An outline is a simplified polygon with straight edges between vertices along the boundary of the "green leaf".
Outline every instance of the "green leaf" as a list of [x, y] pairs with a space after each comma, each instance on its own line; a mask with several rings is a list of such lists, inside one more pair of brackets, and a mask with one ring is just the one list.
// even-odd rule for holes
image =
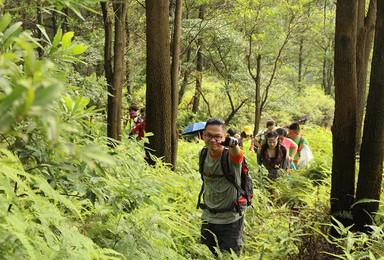
[[53, 49], [59, 45], [60, 41], [62, 38], [62, 31], [60, 25], [54, 37], [51, 48], [51, 52], [52, 54], [52, 49]]
[[62, 43], [61, 48], [64, 49], [65, 49], [70, 46], [72, 38], [73, 38], [74, 34], [74, 32], [68, 32], [64, 34], [62, 38]]
[[78, 55], [84, 53], [87, 49], [88, 47], [87, 46], [79, 45], [74, 45], [74, 46], [68, 49], [73, 55]]
[[12, 17], [9, 13], [6, 13], [0, 21], [0, 32], [1, 32], [8, 26], [11, 21]]
[[23, 22], [18, 22], [16, 23], [11, 26], [5, 31], [3, 36], [2, 39], [3, 42], [6, 42], [10, 36], [11, 36], [16, 32], [17, 32], [18, 29], [22, 29], [20, 28], [22, 23]]
[[56, 84], [52, 84], [47, 87], [41, 87], [36, 90], [34, 105], [35, 106], [44, 106], [48, 104], [52, 103], [53, 100], [59, 96], [61, 90], [60, 85]]
[[52, 43], [51, 42], [48, 35], [47, 35], [46, 31], [44, 27], [38, 24], [36, 25], [38, 28], [42, 33], [46, 39], [48, 43]]

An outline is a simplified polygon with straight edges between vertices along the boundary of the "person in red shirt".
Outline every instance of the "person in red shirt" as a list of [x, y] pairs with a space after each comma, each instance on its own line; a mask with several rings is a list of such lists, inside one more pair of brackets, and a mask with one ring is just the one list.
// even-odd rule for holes
[[131, 134], [135, 135], [135, 134], [139, 135], [137, 137], [137, 140], [141, 140], [144, 137], [145, 133], [145, 124], [146, 126], [145, 118], [146, 120], [145, 110], [143, 107], [140, 111], [140, 115], [141, 116], [137, 117], [136, 124], [133, 129], [132, 128]]

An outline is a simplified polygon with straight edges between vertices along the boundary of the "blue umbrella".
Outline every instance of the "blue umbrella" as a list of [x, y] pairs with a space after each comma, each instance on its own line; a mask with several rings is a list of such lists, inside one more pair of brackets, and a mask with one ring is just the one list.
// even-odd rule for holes
[[207, 122], [198, 122], [187, 126], [182, 133], [182, 135], [194, 133], [199, 131], [204, 130], [206, 123]]

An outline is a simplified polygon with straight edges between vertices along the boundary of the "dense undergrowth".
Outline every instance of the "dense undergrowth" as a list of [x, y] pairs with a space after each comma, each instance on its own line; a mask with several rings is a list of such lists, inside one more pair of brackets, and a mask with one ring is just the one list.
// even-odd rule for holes
[[[156, 167], [149, 167], [144, 160], [144, 140], [140, 142], [124, 137], [122, 143], [112, 150], [107, 147], [108, 139], [104, 137], [105, 129], [105, 115], [91, 105], [91, 100], [83, 95], [79, 87], [66, 84], [66, 62], [79, 61], [74, 57], [84, 51], [83, 47], [72, 42], [73, 33], [62, 34], [58, 33], [53, 41], [47, 40], [43, 57], [38, 59], [34, 50], [40, 44], [34, 40], [29, 32], [22, 32], [20, 24], [10, 25], [10, 17], [4, 16], [0, 25], [1, 33], [0, 74], [0, 254], [0, 259], [211, 259], [212, 255], [206, 247], [200, 244], [200, 211], [196, 209], [196, 202], [201, 183], [198, 171], [198, 152], [203, 146], [202, 142], [192, 143], [179, 141], [178, 172], [173, 172], [159, 161]], [[384, 256], [382, 226], [372, 227], [374, 231], [371, 236], [349, 233], [349, 227], [336, 226], [344, 236], [338, 239], [328, 238], [331, 150], [331, 133], [321, 127], [308, 125], [303, 128], [315, 156], [315, 161], [308, 169], [293, 171], [290, 177], [286, 176], [273, 185], [268, 183], [265, 178], [266, 173], [256, 165], [255, 154], [245, 150], [255, 185], [255, 196], [252, 207], [247, 208], [242, 259], [326, 259], [332, 257], [351, 259], [377, 259]], [[272, 199], [267, 189], [271, 185], [280, 192], [280, 197]], [[383, 218], [382, 207], [376, 219]]]

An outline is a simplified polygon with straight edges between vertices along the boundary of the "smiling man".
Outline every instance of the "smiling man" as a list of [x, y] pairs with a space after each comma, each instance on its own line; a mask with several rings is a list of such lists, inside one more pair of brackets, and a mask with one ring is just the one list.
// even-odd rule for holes
[[[202, 218], [203, 221], [201, 229], [201, 242], [207, 246], [217, 257], [216, 246], [222, 251], [234, 251], [239, 257], [241, 248], [244, 218], [242, 213], [246, 206], [246, 201], [242, 200], [238, 190], [233, 183], [228, 180], [223, 171], [223, 167], [227, 166], [231, 175], [238, 186], [241, 184], [241, 165], [243, 158], [243, 151], [239, 148], [237, 139], [229, 136], [225, 137], [226, 131], [225, 122], [219, 118], [211, 118], [207, 120], [204, 132], [205, 147], [200, 151], [200, 172], [202, 176], [203, 184], [199, 197], [198, 207], [203, 209]], [[201, 197], [203, 198], [203, 203], [200, 203]], [[222, 160], [228, 160], [223, 164]]]

